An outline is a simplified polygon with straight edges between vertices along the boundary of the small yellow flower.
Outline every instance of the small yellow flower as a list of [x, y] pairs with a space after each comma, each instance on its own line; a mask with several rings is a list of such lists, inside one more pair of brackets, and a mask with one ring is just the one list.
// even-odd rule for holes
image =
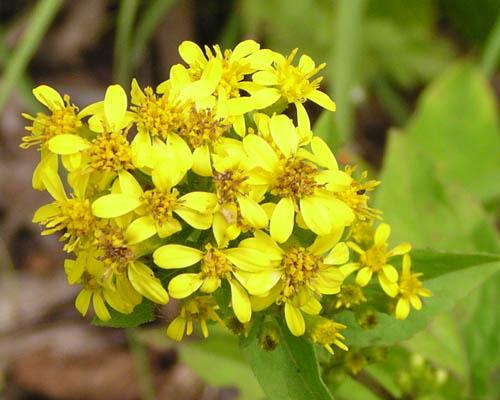
[[79, 128], [82, 126], [81, 117], [78, 113], [78, 108], [74, 105], [70, 103], [70, 99], [68, 95], [64, 95], [63, 99], [58, 92], [46, 85], [42, 85], [32, 90], [37, 100], [46, 106], [51, 112], [50, 116], [39, 112], [35, 118], [27, 114], [23, 114], [24, 117], [33, 121], [33, 126], [25, 128], [26, 130], [31, 131], [32, 135], [23, 137], [21, 147], [26, 148], [36, 145], [40, 145], [42, 149], [47, 147], [50, 141], [55, 137], [61, 135], [78, 135]]
[[349, 308], [358, 305], [362, 302], [366, 302], [367, 300], [363, 293], [362, 288], [357, 285], [345, 284], [341, 286], [341, 291], [337, 295], [337, 301], [335, 307], [338, 309], [342, 307]]
[[[260, 311], [275, 303], [279, 305], [284, 304], [285, 319], [290, 330], [296, 337], [304, 334], [306, 326], [302, 312], [309, 314], [318, 314], [322, 307], [318, 299], [324, 294], [335, 294], [339, 292], [344, 277], [337, 266], [348, 262], [349, 252], [344, 242], [337, 243], [341, 235], [342, 231], [326, 236], [318, 237], [312, 245], [307, 248], [292, 245], [282, 248], [269, 236], [261, 231], [257, 231], [254, 238], [243, 240], [239, 246], [262, 250], [269, 256], [274, 264], [274, 268], [280, 273], [280, 279], [275, 286], [264, 295], [251, 297], [253, 310]], [[246, 286], [252, 294], [253, 285], [262, 287], [262, 283], [248, 275]], [[322, 256], [328, 251], [328, 255]]]
[[375, 232], [374, 241], [372, 246], [365, 251], [354, 242], [347, 243], [349, 247], [359, 254], [360, 258], [359, 262], [347, 264], [340, 269], [346, 278], [353, 271], [359, 270], [356, 276], [356, 284], [363, 287], [369, 283], [374, 273], [378, 275], [379, 284], [382, 288], [389, 296], [394, 297], [398, 294], [398, 287], [397, 283], [399, 275], [395, 267], [388, 263], [388, 258], [398, 255], [402, 255], [408, 253], [411, 249], [410, 243], [404, 243], [397, 246], [391, 250], [387, 251], [388, 245], [386, 241], [390, 235], [391, 230], [388, 224], [382, 223], [377, 228]]
[[293, 60], [297, 53], [298, 49], [294, 49], [287, 58], [276, 52], [273, 53], [273, 64], [267, 70], [256, 72], [252, 77], [254, 82], [263, 86], [268, 86], [269, 88], [263, 90], [260, 95], [268, 100], [266, 106], [273, 104], [278, 101], [280, 97], [284, 97], [289, 103], [293, 103], [297, 109], [298, 125], [300, 130], [306, 133], [311, 130], [309, 117], [303, 105], [306, 100], [310, 100], [324, 108], [330, 111], [335, 111], [336, 107], [335, 104], [327, 94], [318, 90], [322, 77], [318, 77], [311, 81], [309, 80], [327, 65], [324, 63], [316, 66], [314, 61], [308, 55], [302, 55], [297, 66], [292, 65]]
[[341, 341], [346, 339], [341, 333], [340, 335], [339, 330], [347, 328], [347, 326], [320, 316], [312, 316], [307, 318], [307, 330], [313, 342], [324, 346], [329, 353], [333, 355], [334, 353], [332, 346], [333, 344], [345, 351], [349, 350], [347, 346]]
[[182, 229], [180, 222], [174, 217], [173, 213], [179, 216], [190, 225], [197, 229], [208, 229], [212, 226], [213, 212], [216, 205], [216, 196], [212, 193], [194, 191], [181, 196], [175, 187], [184, 176], [184, 172], [177, 169], [174, 163], [165, 162], [157, 164], [153, 172], [152, 177], [154, 188], [144, 191], [133, 175], [125, 171], [119, 173], [116, 192], [103, 196], [94, 201], [92, 205], [92, 210], [95, 216], [102, 218], [113, 218], [120, 217], [134, 211], [141, 215], [127, 229], [134, 228], [142, 241], [157, 233], [161, 237], [168, 237]]
[[204, 293], [212, 293], [220, 287], [223, 279], [227, 280], [230, 285], [233, 311], [240, 322], [245, 323], [251, 319], [251, 306], [247, 291], [248, 282], [243, 278], [244, 273], [250, 274], [253, 279], [268, 283], [257, 289], [256, 293], [261, 294], [266, 291], [276, 283], [276, 274], [279, 280], [279, 274], [269, 268], [270, 262], [267, 256], [261, 251], [245, 248], [218, 249], [209, 244], [205, 246], [204, 251], [189, 247], [175, 244], [167, 244], [157, 249], [153, 254], [154, 263], [162, 268], [171, 269], [186, 268], [201, 261], [200, 272], [192, 273], [184, 273], [173, 278], [168, 285], [168, 291], [172, 297], [181, 299], [189, 296], [198, 290]]
[[191, 335], [193, 331], [193, 323], [199, 323], [204, 337], [208, 337], [208, 330], [206, 321], [212, 321], [217, 322], [220, 326], [225, 327], [223, 322], [216, 312], [219, 308], [216, 304], [212, 296], [207, 295], [205, 296], [198, 296], [190, 298], [183, 302], [181, 308], [180, 315], [171, 322], [167, 330], [167, 336], [173, 340], [180, 342], [185, 334]]
[[[335, 158], [326, 144], [318, 136], [311, 140], [312, 154], [299, 147], [299, 135], [291, 120], [286, 115], [275, 115], [269, 119], [261, 118], [260, 130], [264, 137], [253, 134], [247, 135], [243, 140], [243, 145], [249, 159], [256, 171], [254, 180], [248, 183], [267, 184], [271, 189], [271, 193], [280, 197], [272, 214], [270, 224], [270, 235], [277, 241], [283, 244], [290, 236], [294, 226], [295, 213], [299, 211], [306, 226], [317, 235], [327, 235], [350, 224], [354, 218], [354, 213], [345, 203], [335, 197], [334, 193], [347, 187], [353, 181], [350, 176], [339, 170]], [[312, 158], [318, 163], [319, 167], [307, 158]]]
[[410, 311], [410, 304], [417, 310], [422, 309], [422, 302], [419, 296], [428, 297], [432, 296], [432, 293], [427, 289], [425, 289], [419, 279], [422, 273], [411, 273], [411, 259], [409, 254], [405, 254], [403, 257], [402, 273], [399, 279], [399, 293], [397, 297], [397, 303], [395, 311], [396, 318], [400, 320], [406, 319]]
[[64, 189], [63, 184], [58, 174], [52, 169], [46, 169], [41, 179], [48, 192], [51, 194], [55, 201], [39, 208], [35, 213], [33, 218], [33, 222], [45, 225], [47, 229], [42, 232], [42, 235], [47, 235], [62, 230], [67, 230], [61, 237], [61, 241], [68, 241], [63, 250], [70, 252], [74, 250], [76, 246], [83, 247], [89, 244], [97, 227], [98, 223], [97, 219], [93, 216], [90, 207], [90, 202], [85, 196], [86, 185], [76, 188], [75, 195], [73, 198], [68, 198]]

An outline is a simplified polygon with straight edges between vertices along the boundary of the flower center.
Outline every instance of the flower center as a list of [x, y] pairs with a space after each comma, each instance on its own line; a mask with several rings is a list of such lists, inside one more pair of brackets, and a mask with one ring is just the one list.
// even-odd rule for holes
[[278, 195], [282, 197], [299, 197], [299, 198], [311, 196], [316, 188], [320, 187], [314, 179], [317, 171], [312, 165], [302, 160], [297, 160], [294, 158], [288, 158], [284, 166], [281, 175], [276, 179], [274, 187]]
[[67, 228], [67, 233], [63, 237], [63, 239], [69, 238], [70, 242], [64, 247], [72, 250], [77, 241], [88, 236], [95, 231], [96, 225], [96, 221], [91, 211], [90, 207], [89, 200], [70, 199], [67, 203], [61, 204], [61, 214], [59, 218], [58, 217], [54, 218], [54, 222], [61, 227], [59, 229]]
[[281, 265], [284, 267], [284, 273], [282, 279], [284, 282], [284, 286], [282, 290], [282, 300], [293, 296], [299, 292], [299, 289], [311, 281], [319, 273], [322, 262], [322, 257], [312, 254], [303, 247], [291, 247], [283, 256]]
[[145, 89], [145, 98], [140, 105], [130, 107], [136, 114], [135, 119], [139, 129], [145, 129], [152, 137], [159, 137], [166, 141], [167, 134], [178, 130], [178, 127], [183, 125], [184, 115], [187, 105], [179, 100], [173, 100], [169, 98], [168, 93], [160, 96], [155, 95], [150, 87]]
[[94, 170], [101, 171], [112, 171], [117, 172], [123, 169], [133, 169], [131, 148], [129, 143], [124, 135], [120, 132], [112, 132], [110, 133], [102, 133], [95, 139], [92, 146], [89, 151], [90, 161], [90, 165]]
[[370, 268], [375, 272], [379, 271], [386, 263], [387, 259], [386, 253], [387, 247], [387, 243], [381, 243], [373, 246], [360, 256], [360, 260], [362, 264]]
[[212, 277], [222, 279], [222, 278], [229, 279], [231, 278], [232, 264], [229, 262], [224, 254], [209, 244], [205, 247], [207, 251], [202, 260], [201, 267], [201, 272], [205, 278]]
[[337, 294], [337, 299], [336, 308], [344, 307], [349, 308], [354, 305], [358, 305], [362, 302], [367, 300], [363, 294], [362, 289], [358, 285], [354, 285], [346, 284], [347, 285], [342, 285], [340, 293]]
[[230, 98], [239, 97], [240, 95], [238, 87], [238, 83], [244, 79], [245, 73], [248, 73], [248, 67], [247, 63], [235, 62], [230, 62], [229, 59], [232, 53], [230, 50], [226, 50], [224, 54], [224, 58], [222, 61], [222, 75], [219, 84], [224, 90]]
[[175, 210], [178, 204], [178, 190], [174, 188], [170, 193], [163, 192], [156, 189], [145, 191], [142, 196], [142, 199], [146, 206], [147, 211], [150, 213], [157, 224], [162, 225], [170, 221], [173, 217], [173, 210]]
[[240, 187], [243, 183], [248, 177], [243, 175], [243, 171], [238, 169], [234, 171], [215, 172], [213, 178], [216, 190], [219, 205], [225, 204], [231, 202], [235, 202], [237, 199], [236, 195], [241, 194]]
[[125, 273], [129, 263], [135, 260], [135, 253], [127, 245], [122, 231], [117, 229], [109, 228], [104, 231], [101, 234], [97, 239], [97, 247], [104, 252], [97, 259], [105, 263], [108, 267], [104, 275], [105, 276], [112, 272]]
[[69, 96], [65, 94], [64, 99], [66, 105], [62, 107], [59, 105], [49, 103], [49, 108], [52, 113], [50, 116], [42, 113], [37, 113], [35, 118], [27, 114], [23, 114], [24, 117], [33, 121], [33, 126], [25, 128], [32, 132], [32, 136], [26, 136], [22, 138], [23, 141], [22, 148], [27, 148], [34, 145], [43, 144], [55, 136], [65, 134], [77, 134], [77, 129], [83, 125], [77, 115], [78, 109], [75, 105], [71, 104]]
[[193, 148], [197, 148], [207, 144], [213, 144], [217, 143], [224, 133], [230, 127], [230, 123], [223, 119], [217, 117], [214, 110], [208, 109], [197, 110], [196, 108], [192, 107], [186, 117], [180, 133], [188, 142]]
[[403, 297], [410, 297], [414, 295], [417, 295], [422, 287], [422, 282], [417, 278], [424, 274], [420, 273], [415, 273], [405, 277], [402, 276], [399, 284], [400, 288], [400, 292]]

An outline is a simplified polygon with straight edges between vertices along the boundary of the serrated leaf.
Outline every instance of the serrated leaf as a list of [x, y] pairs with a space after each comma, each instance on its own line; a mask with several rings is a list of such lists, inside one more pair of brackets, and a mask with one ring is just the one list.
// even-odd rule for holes
[[93, 325], [117, 328], [122, 328], [135, 327], [155, 320], [154, 305], [150, 300], [143, 298], [142, 302], [134, 308], [131, 314], [123, 314], [111, 308], [109, 308], [111, 319], [107, 321], [101, 321], [99, 318], [95, 317], [92, 322]]
[[286, 326], [280, 323], [281, 341], [278, 347], [271, 351], [265, 351], [260, 348], [258, 337], [261, 324], [256, 321], [248, 337], [241, 339], [240, 344], [243, 353], [253, 370], [264, 391], [270, 400], [302, 400], [306, 399], [325, 400], [333, 400], [332, 396], [321, 378], [317, 358], [313, 344], [302, 337], [296, 337], [291, 334]]
[[353, 313], [345, 311], [334, 316], [336, 321], [346, 324], [349, 328], [343, 333], [346, 337], [346, 345], [363, 346], [378, 345], [385, 346], [393, 344], [409, 338], [417, 332], [423, 330], [432, 319], [439, 314], [452, 308], [457, 302], [494, 275], [500, 271], [500, 256], [496, 255], [474, 254], [448, 254], [435, 252], [431, 250], [412, 251], [412, 270], [417, 271], [424, 271], [424, 279], [426, 271], [431, 278], [424, 280], [424, 287], [432, 291], [434, 296], [424, 299], [424, 305], [421, 311], [412, 310], [408, 318], [403, 321], [396, 320], [393, 316], [380, 312], [376, 312], [379, 319], [378, 325], [372, 329], [361, 328], [355, 321]]

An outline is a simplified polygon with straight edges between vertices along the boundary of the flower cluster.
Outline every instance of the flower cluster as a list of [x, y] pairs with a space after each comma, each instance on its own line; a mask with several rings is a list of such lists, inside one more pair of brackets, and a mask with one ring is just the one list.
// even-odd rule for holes
[[[387, 251], [388, 224], [371, 227], [374, 220], [380, 219], [378, 211], [368, 206], [369, 194], [380, 182], [366, 179], [366, 172], [354, 179], [354, 167], [340, 168], [326, 142], [313, 134], [304, 103], [309, 100], [329, 111], [335, 111], [335, 104], [319, 87], [322, 78], [313, 78], [323, 67], [304, 54], [294, 65], [295, 49], [287, 58], [248, 39], [223, 53], [218, 46], [202, 49], [192, 42], [183, 42], [178, 50], [186, 65], [173, 65], [169, 79], [155, 88], [142, 89], [136, 80], [132, 80], [129, 105], [126, 91], [119, 85], [108, 86], [103, 100], [79, 110], [66, 94], [64, 98], [45, 84], [34, 89], [35, 96], [51, 113], [25, 117], [33, 121], [21, 147], [38, 146], [42, 158], [33, 175], [33, 187], [50, 192], [55, 201], [40, 208], [32, 220], [46, 227], [42, 234], [63, 231], [64, 250], [76, 256], [64, 263], [69, 283], [82, 285], [75, 306], [85, 316], [92, 300], [95, 313], [103, 321], [111, 319], [109, 307], [121, 313], [131, 313], [144, 297], [158, 304], [166, 304], [170, 297], [181, 299], [181, 310], [166, 332], [177, 341], [193, 331], [193, 323], [200, 323], [205, 337], [208, 333], [207, 320], [225, 324], [219, 312], [225, 306], [242, 325], [251, 323], [253, 313], [265, 312], [283, 315], [291, 333], [298, 336], [306, 334], [332, 352], [331, 343], [347, 350], [339, 330], [347, 327], [319, 315], [330, 301], [334, 309], [351, 308], [367, 301], [362, 290], [376, 274], [382, 290], [397, 301], [396, 318], [407, 318], [410, 304], [418, 310], [422, 304], [419, 297], [431, 295], [410, 271], [409, 244], [404, 244]], [[387, 259], [404, 254], [402, 274]], [[291, 103], [293, 119], [282, 112]], [[355, 282], [344, 282], [357, 270]], [[357, 261], [349, 262], [351, 249]]]

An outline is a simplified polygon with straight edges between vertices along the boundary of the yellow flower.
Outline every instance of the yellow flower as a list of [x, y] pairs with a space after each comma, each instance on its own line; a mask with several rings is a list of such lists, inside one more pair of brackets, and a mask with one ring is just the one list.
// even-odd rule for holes
[[[216, 96], [218, 105], [226, 110], [228, 118], [232, 121], [235, 131], [242, 137], [245, 133], [245, 125], [244, 114], [252, 111], [257, 108], [259, 101], [251, 95], [263, 88], [245, 80], [246, 76], [271, 63], [271, 52], [267, 50], [260, 50], [260, 45], [253, 40], [247, 40], [240, 43], [232, 50], [226, 49], [223, 53], [218, 45], [213, 46], [213, 51], [205, 45], [205, 55], [199, 46], [192, 42], [186, 41], [179, 46], [179, 52], [184, 61], [189, 65], [188, 69], [178, 64], [171, 69], [170, 80], [159, 86], [159, 92], [169, 86], [181, 92], [181, 98], [190, 98], [197, 101], [206, 99], [210, 96]], [[251, 96], [241, 96], [241, 90], [248, 92]]]
[[86, 185], [76, 188], [75, 195], [73, 198], [68, 198], [65, 192], [63, 185], [59, 176], [53, 169], [46, 169], [43, 174], [42, 179], [43, 185], [56, 201], [45, 205], [37, 210], [33, 218], [33, 222], [45, 225], [47, 229], [42, 232], [42, 235], [47, 235], [62, 230], [66, 230], [60, 240], [69, 242], [64, 246], [64, 250], [69, 252], [74, 250], [76, 246], [85, 247], [92, 238], [97, 226], [98, 222], [92, 214], [90, 207], [90, 202], [85, 196]]
[[104, 101], [90, 105], [80, 112], [81, 117], [92, 115], [89, 121], [89, 128], [99, 133], [96, 138], [91, 141], [79, 136], [71, 134], [61, 134], [52, 139], [49, 143], [49, 150], [62, 156], [63, 162], [68, 171], [80, 170], [77, 175], [79, 180], [84, 179], [81, 175], [96, 171], [107, 175], [106, 183], [115, 176], [116, 172], [125, 169], [133, 169], [132, 156], [130, 145], [126, 138], [127, 130], [131, 125], [132, 120], [131, 113], [127, 112], [127, 99], [125, 91], [118, 85], [112, 85], [107, 89]]
[[194, 191], [179, 197], [179, 192], [175, 187], [184, 176], [184, 172], [177, 169], [174, 163], [170, 162], [158, 163], [153, 171], [152, 177], [154, 188], [144, 191], [133, 175], [125, 171], [119, 173], [116, 189], [113, 193], [100, 197], [92, 203], [92, 210], [95, 215], [101, 218], [116, 218], [127, 214], [135, 210], [141, 216], [133, 221], [129, 228], [134, 227], [142, 241], [157, 233], [161, 237], [167, 237], [181, 230], [181, 223], [172, 215], [175, 213], [196, 229], [208, 229], [212, 226], [213, 213], [216, 203], [216, 196], [212, 193]]
[[[335, 197], [334, 193], [347, 187], [351, 182], [351, 177], [339, 170], [334, 156], [324, 141], [315, 136], [311, 142], [312, 154], [299, 147], [299, 136], [291, 120], [286, 115], [275, 115], [269, 119], [262, 118], [259, 127], [264, 137], [253, 134], [247, 135], [243, 140], [244, 149], [257, 172], [254, 179], [249, 180], [249, 184], [263, 184], [271, 186], [271, 193], [280, 197], [272, 214], [270, 224], [270, 235], [277, 241], [283, 244], [290, 236], [294, 227], [295, 211], [300, 212], [305, 225], [317, 235], [327, 235], [350, 224], [354, 218], [354, 213], [346, 204]], [[324, 169], [322, 170], [306, 158], [312, 158]], [[266, 141], [267, 131], [269, 135]]]
[[406, 319], [410, 311], [410, 304], [417, 310], [422, 309], [422, 303], [419, 296], [428, 297], [432, 296], [432, 293], [427, 289], [423, 288], [419, 278], [423, 273], [411, 273], [411, 259], [409, 254], [405, 254], [403, 257], [402, 273], [399, 279], [399, 292], [397, 298], [397, 303], [395, 311], [396, 318], [400, 320]]
[[358, 305], [362, 302], [366, 302], [367, 300], [363, 293], [362, 288], [357, 285], [345, 284], [341, 286], [341, 291], [337, 295], [337, 301], [334, 307], [338, 309], [342, 307], [349, 308], [353, 306]]
[[70, 99], [68, 95], [64, 95], [63, 99], [58, 92], [46, 85], [42, 85], [32, 90], [37, 100], [46, 106], [51, 112], [50, 116], [39, 112], [35, 118], [27, 114], [23, 114], [24, 117], [33, 121], [33, 126], [25, 128], [32, 133], [32, 135], [23, 137], [21, 147], [26, 148], [36, 145], [40, 145], [41, 149], [46, 148], [51, 140], [55, 137], [61, 135], [78, 135], [79, 129], [82, 125], [81, 116], [77, 114], [78, 108], [74, 105], [70, 103]]
[[349, 350], [347, 346], [341, 341], [346, 339], [342, 334], [339, 333], [339, 329], [345, 329], [347, 326], [328, 319], [320, 316], [307, 316], [307, 330], [313, 342], [324, 346], [329, 353], [333, 355], [334, 352], [331, 346], [333, 344], [345, 351]]
[[95, 249], [88, 251], [80, 251], [76, 260], [66, 260], [64, 265], [69, 284], [80, 284], [84, 286], [76, 299], [75, 306], [82, 315], [86, 315], [92, 297], [94, 309], [97, 315], [101, 320], [105, 321], [110, 319], [110, 315], [102, 298], [102, 296], [111, 307], [122, 313], [131, 313], [136, 305], [140, 303], [142, 298], [140, 294], [135, 290], [128, 280], [122, 278], [117, 280], [115, 287], [109, 287], [103, 279], [103, 274], [105, 271], [105, 266], [103, 262], [97, 259]]
[[205, 339], [208, 335], [207, 320], [217, 322], [220, 326], [224, 327], [224, 324], [216, 312], [219, 308], [216, 304], [212, 296], [207, 295], [205, 296], [198, 296], [187, 299], [182, 305], [181, 308], [180, 315], [171, 322], [167, 330], [167, 336], [173, 340], [180, 342], [185, 334], [191, 335], [193, 331], [193, 324], [199, 322]]
[[[344, 278], [337, 266], [348, 262], [349, 252], [344, 242], [337, 243], [343, 231], [317, 238], [312, 245], [307, 248], [292, 245], [282, 248], [269, 236], [261, 231], [257, 231], [254, 238], [243, 240], [239, 245], [246, 248], [259, 249], [270, 257], [275, 269], [280, 272], [280, 279], [274, 287], [263, 295], [252, 297], [253, 310], [260, 311], [274, 303], [279, 304], [284, 304], [285, 319], [292, 334], [299, 336], [305, 333], [305, 321], [301, 311], [310, 314], [318, 314], [322, 307], [318, 299], [324, 294], [335, 294], [339, 292]], [[248, 282], [244, 283], [251, 293], [255, 286], [263, 284], [249, 274], [247, 274]], [[323, 256], [328, 251], [327, 255]]]
[[382, 223], [376, 228], [373, 245], [365, 251], [354, 242], [347, 243], [349, 247], [359, 254], [360, 258], [359, 262], [345, 265], [341, 269], [345, 277], [354, 271], [359, 269], [356, 276], [356, 284], [363, 287], [369, 283], [374, 273], [378, 275], [379, 284], [385, 292], [391, 297], [395, 297], [398, 293], [398, 285], [397, 285], [399, 274], [395, 267], [388, 263], [388, 258], [398, 255], [402, 255], [408, 253], [411, 249], [410, 243], [404, 243], [397, 246], [391, 250], [387, 251], [388, 245], [386, 241], [390, 235], [391, 230], [388, 224]]
[[112, 290], [119, 290], [119, 283], [124, 280], [128, 280], [134, 289], [143, 296], [158, 304], [166, 304], [169, 300], [167, 292], [163, 287], [159, 279], [155, 277], [153, 271], [145, 264], [138, 260], [139, 256], [136, 245], [145, 239], [143, 231], [138, 230], [136, 224], [128, 222], [128, 218], [122, 221], [114, 220], [123, 225], [128, 225], [125, 230], [122, 226], [109, 224], [96, 233], [95, 245], [98, 260], [104, 263], [101, 281]]
[[[147, 167], [151, 169], [157, 161], [163, 157], [164, 153], [175, 159], [175, 163], [187, 172], [192, 166], [192, 156], [188, 145], [179, 135], [184, 131], [185, 123], [194, 104], [192, 101], [186, 100], [182, 101], [176, 92], [168, 91], [160, 95], [155, 94], [150, 87], [143, 92], [134, 78], [132, 82], [131, 95], [133, 117], [137, 124], [138, 132], [132, 143], [134, 161], [138, 168]], [[165, 142], [167, 146], [162, 146], [161, 141]]]
[[207, 244], [204, 251], [189, 247], [175, 244], [167, 244], [157, 249], [153, 254], [154, 263], [162, 268], [171, 269], [186, 268], [201, 261], [200, 273], [185, 273], [178, 275], [171, 280], [168, 286], [168, 291], [173, 298], [186, 298], [198, 290], [204, 293], [212, 293], [221, 286], [222, 279], [226, 279], [229, 283], [231, 288], [231, 298], [233, 310], [239, 321], [243, 323], [250, 321], [251, 315], [251, 306], [247, 291], [245, 290], [247, 282], [241, 277], [245, 273], [249, 274], [256, 280], [268, 283], [256, 289], [256, 293], [262, 294], [276, 283], [276, 273], [269, 268], [270, 262], [267, 256], [260, 251], [246, 248], [219, 249]]
[[260, 96], [267, 98], [267, 105], [274, 104], [280, 97], [284, 97], [288, 103], [292, 103], [296, 106], [299, 129], [305, 133], [311, 131], [309, 117], [303, 105], [306, 100], [310, 100], [330, 111], [335, 111], [336, 107], [335, 104], [328, 95], [318, 90], [322, 77], [319, 77], [311, 81], [309, 80], [327, 65], [324, 63], [316, 67], [315, 63], [308, 55], [301, 55], [298, 66], [291, 65], [298, 49], [294, 49], [286, 59], [282, 54], [274, 52], [273, 63], [267, 70], [256, 72], [252, 77], [254, 82], [261, 85], [270, 87], [263, 90]]
[[217, 197], [217, 206], [213, 224], [214, 235], [219, 247], [226, 247], [229, 241], [237, 238], [241, 231], [246, 231], [250, 229], [263, 229], [268, 227], [268, 217], [264, 209], [259, 203], [264, 198], [265, 188], [247, 184], [252, 172], [246, 170], [245, 154], [241, 142], [233, 139], [225, 139], [223, 145], [219, 146], [213, 156], [214, 164], [213, 180]]

